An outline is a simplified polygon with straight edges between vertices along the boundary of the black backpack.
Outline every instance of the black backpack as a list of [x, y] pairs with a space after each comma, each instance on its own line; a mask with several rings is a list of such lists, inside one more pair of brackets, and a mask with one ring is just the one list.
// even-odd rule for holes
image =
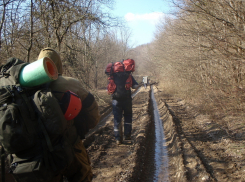
[[74, 158], [74, 153], [72, 145], [66, 137], [66, 132], [67, 122], [60, 107], [58, 100], [56, 99], [47, 85], [43, 85], [31, 88], [23, 87], [19, 84], [19, 72], [27, 63], [15, 58], [10, 58], [5, 65], [0, 66], [0, 142], [9, 157], [10, 163], [10, 171], [17, 182], [47, 182], [57, 175], [61, 173], [70, 165]]

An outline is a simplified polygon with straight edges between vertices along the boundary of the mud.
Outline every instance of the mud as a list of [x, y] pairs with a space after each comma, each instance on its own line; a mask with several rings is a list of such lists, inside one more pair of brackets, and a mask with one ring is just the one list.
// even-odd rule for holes
[[[93, 182], [116, 182], [120, 181], [129, 182], [143, 182], [160, 181], [183, 182], [191, 181], [196, 182], [203, 181], [240, 182], [245, 181], [245, 148], [244, 133], [241, 132], [241, 128], [244, 127], [244, 118], [237, 119], [236, 125], [239, 126], [239, 130], [234, 126], [228, 128], [219, 124], [220, 122], [212, 119], [207, 115], [200, 114], [197, 108], [191, 106], [183, 100], [173, 95], [169, 95], [165, 94], [163, 89], [154, 86], [154, 93], [158, 108], [159, 113], [164, 129], [168, 160], [168, 179], [166, 179], [163, 172], [157, 176], [154, 176], [157, 166], [155, 162], [155, 144], [156, 140], [155, 133], [155, 128], [149, 87], [146, 89], [142, 88], [133, 100], [133, 128], [131, 141], [124, 141], [122, 145], [117, 145], [113, 133], [113, 117], [110, 107], [110, 102], [100, 105], [100, 109], [103, 117], [103, 122], [88, 134], [84, 142], [90, 157], [94, 175]], [[225, 119], [231, 119], [229, 115]]]
[[159, 104], [164, 102], [166, 106], [158, 108], [167, 108], [171, 119], [166, 120], [164, 123], [165, 132], [168, 133], [167, 139], [168, 143], [168, 151], [170, 162], [169, 162], [171, 174], [171, 181], [239, 181], [245, 181], [245, 165], [244, 140], [235, 140], [222, 125], [217, 125], [218, 121], [211, 120], [208, 115], [203, 115], [197, 112], [198, 108], [190, 107], [185, 101], [163, 93], [160, 90], [156, 95]]
[[91, 160], [94, 172], [94, 181], [170, 181], [174, 182], [179, 181], [183, 182], [188, 181], [245, 181], [245, 160], [244, 141], [241, 136], [237, 139], [230, 135], [231, 131], [227, 131], [222, 125], [217, 125], [218, 121], [212, 121], [209, 116], [198, 113], [198, 109], [189, 105], [183, 100], [171, 95], [166, 95], [163, 90], [154, 87], [154, 92], [158, 107], [160, 117], [163, 123], [169, 163], [168, 164], [168, 179], [166, 180], [163, 173], [156, 178], [154, 176], [156, 165], [154, 160], [155, 156], [155, 150], [154, 145], [156, 141], [155, 134], [155, 127], [153, 118], [152, 107], [150, 103], [150, 89], [141, 89], [140, 93], [133, 99], [134, 111], [132, 144], [127, 143], [120, 146], [116, 145], [113, 135], [113, 117], [111, 116], [106, 125], [100, 132], [96, 134], [97, 138], [87, 147]]
[[148, 134], [152, 133], [152, 127], [149, 127], [151, 123], [151, 113], [149, 113], [149, 89], [140, 91], [134, 98], [133, 101], [133, 128], [131, 138], [133, 139], [130, 141], [123, 141], [123, 145], [117, 145], [115, 141], [113, 130], [113, 115], [111, 114], [108, 118], [106, 124], [98, 130], [93, 133], [85, 139], [84, 143], [87, 149], [90, 156], [91, 162], [93, 168], [94, 176], [93, 181], [136, 181], [140, 180], [141, 173], [145, 165], [144, 164], [145, 155], [148, 142], [147, 143]]

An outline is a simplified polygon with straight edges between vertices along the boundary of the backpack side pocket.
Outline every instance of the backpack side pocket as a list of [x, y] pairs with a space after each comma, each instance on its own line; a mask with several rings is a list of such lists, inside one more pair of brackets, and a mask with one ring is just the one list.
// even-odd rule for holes
[[23, 118], [22, 118], [18, 108], [18, 105], [13, 103], [9, 104], [6, 103], [0, 107], [0, 141], [5, 149], [8, 153], [17, 153], [24, 150], [28, 149], [34, 146], [35, 144], [33, 137], [30, 137], [25, 127]]
[[107, 86], [108, 94], [113, 94], [114, 93], [116, 89], [116, 85], [113, 79], [114, 78], [109, 78], [109, 82]]

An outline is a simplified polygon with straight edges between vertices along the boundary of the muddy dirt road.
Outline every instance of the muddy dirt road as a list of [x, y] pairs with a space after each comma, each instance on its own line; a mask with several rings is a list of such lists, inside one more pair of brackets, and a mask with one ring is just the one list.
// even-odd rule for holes
[[111, 114], [106, 120], [105, 125], [91, 135], [84, 141], [90, 156], [94, 174], [93, 182], [99, 182], [106, 181], [110, 182], [122, 181], [129, 182], [138, 181], [142, 182], [155, 181], [214, 181], [245, 181], [245, 157], [244, 140], [240, 139], [236, 139], [229, 134], [229, 132], [209, 119], [209, 116], [199, 114], [195, 109], [189, 106], [182, 100], [169, 95], [165, 95], [163, 90], [153, 87], [154, 94], [157, 102], [159, 112], [163, 125], [168, 154], [168, 170], [162, 171], [156, 177], [155, 173], [156, 169], [155, 152], [155, 131], [154, 118], [152, 110], [152, 105], [150, 97], [150, 87], [146, 89], [142, 88], [133, 100], [133, 122], [132, 143], [126, 142], [118, 147], [113, 136], [113, 115]]
[[[125, 142], [121, 145], [117, 145], [113, 135], [113, 116], [109, 107], [110, 102], [101, 106], [101, 112], [103, 109], [102, 121], [96, 128], [89, 133], [84, 141], [84, 144], [88, 151], [93, 169], [94, 175], [93, 182], [117, 182], [121, 181], [128, 182], [149, 182], [158, 181], [185, 182], [189, 181], [197, 182], [201, 181], [240, 182], [245, 181], [245, 140], [244, 133], [236, 133], [218, 124], [208, 116], [198, 113], [195, 108], [188, 105], [185, 101], [170, 95], [165, 95], [164, 90], [153, 86], [153, 90], [165, 135], [165, 145], [167, 150], [168, 164], [168, 169], [161, 171], [157, 164], [161, 159], [156, 162], [156, 153], [155, 145], [156, 141], [155, 130], [155, 125], [150, 86], [146, 89], [142, 88], [136, 95], [133, 100], [133, 123], [132, 140]], [[241, 126], [243, 126], [244, 120], [241, 120]], [[155, 174], [158, 169], [159, 173]]]

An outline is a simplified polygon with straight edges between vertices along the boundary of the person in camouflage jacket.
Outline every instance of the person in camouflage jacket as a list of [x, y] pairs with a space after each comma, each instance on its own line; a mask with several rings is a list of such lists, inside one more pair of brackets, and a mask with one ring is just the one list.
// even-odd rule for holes
[[61, 180], [63, 175], [66, 176], [69, 182], [83, 182], [92, 181], [93, 174], [88, 154], [84, 146], [82, 141], [85, 137], [85, 135], [88, 131], [96, 126], [100, 120], [100, 115], [97, 102], [95, 101], [94, 97], [90, 92], [86, 90], [78, 80], [71, 77], [62, 76], [63, 71], [61, 59], [58, 53], [53, 49], [49, 47], [42, 49], [38, 57], [38, 59], [45, 57], [50, 58], [55, 64], [58, 70], [59, 76], [57, 80], [51, 82], [50, 87], [54, 94], [58, 100], [62, 97], [63, 93], [69, 90], [73, 92], [79, 96], [82, 102], [82, 109], [78, 116], [72, 120], [68, 121], [67, 126], [67, 136], [73, 144], [76, 158], [71, 165], [67, 169], [64, 173], [52, 180], [52, 182], [59, 181]]

